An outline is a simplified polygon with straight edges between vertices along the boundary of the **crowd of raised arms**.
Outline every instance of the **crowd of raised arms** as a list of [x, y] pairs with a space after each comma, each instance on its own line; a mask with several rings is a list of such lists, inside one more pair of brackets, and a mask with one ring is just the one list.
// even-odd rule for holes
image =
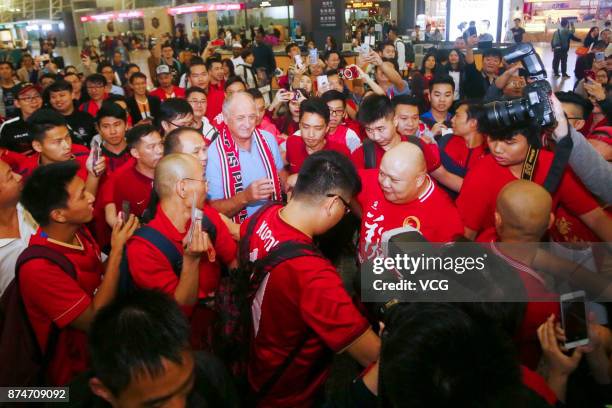
[[[535, 80], [520, 62], [507, 63], [501, 48], [477, 46], [484, 39], [468, 35], [458, 38], [454, 48], [430, 47], [417, 67], [396, 27], [389, 26], [382, 41], [369, 48], [361, 45], [367, 30], [359, 25], [354, 36], [353, 65], [330, 36], [317, 52], [313, 41], [285, 46], [291, 65], [279, 73], [268, 35], [260, 28], [247, 40], [220, 32], [218, 38], [194, 45], [180, 36], [154, 45], [145, 68], [130, 62], [126, 45], [109, 37], [82, 50], [80, 64], [59, 68], [50, 46], [43, 56], [24, 53], [19, 62], [0, 61], [0, 346], [0, 386], [70, 386], [70, 406], [155, 407], [452, 407], [601, 407], [612, 402], [612, 336], [608, 302], [589, 303], [588, 344], [568, 349], [560, 308], [561, 282], [570, 280], [588, 294], [606, 289], [611, 277], [612, 203], [612, 47], [609, 28], [587, 36], [589, 51], [577, 58], [574, 90], [548, 95], [555, 124], [541, 127], [537, 116], [495, 124], [491, 102], [513, 110]], [[475, 276], [488, 289], [472, 302], [367, 302], [361, 295], [362, 279], [376, 259], [389, 255], [386, 240], [439, 244], [442, 256], [463, 256], [458, 243], [480, 242], [490, 262]], [[563, 22], [553, 39], [554, 75], [565, 74], [573, 31]], [[503, 302], [510, 289], [527, 294], [524, 302]], [[531, 245], [519, 250], [510, 244], [548, 242], [548, 252]], [[514, 42], [522, 44], [524, 31], [517, 20]]]

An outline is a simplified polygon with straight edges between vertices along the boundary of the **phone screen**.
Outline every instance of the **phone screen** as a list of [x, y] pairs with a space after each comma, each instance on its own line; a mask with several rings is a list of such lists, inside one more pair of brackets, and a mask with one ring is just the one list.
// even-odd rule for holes
[[583, 291], [582, 294], [576, 295], [569, 299], [562, 299], [561, 304], [563, 322], [562, 322], [566, 337], [566, 347], [571, 348], [583, 345], [588, 344], [588, 323], [586, 314], [585, 297]]
[[130, 213], [130, 202], [126, 200], [125, 199], [122, 203], [122, 211], [123, 223], [125, 223], [128, 221]]

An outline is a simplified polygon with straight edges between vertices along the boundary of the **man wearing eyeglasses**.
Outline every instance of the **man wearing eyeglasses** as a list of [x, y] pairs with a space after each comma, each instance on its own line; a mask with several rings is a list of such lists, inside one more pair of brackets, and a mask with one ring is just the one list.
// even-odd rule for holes
[[379, 169], [368, 169], [358, 171], [364, 188], [356, 198], [359, 208], [354, 208], [361, 217], [361, 227], [359, 251], [359, 262], [364, 262], [383, 255], [381, 244], [382, 234], [386, 231], [401, 227], [414, 227], [430, 242], [449, 242], [463, 235], [463, 226], [458, 211], [448, 196], [427, 173], [425, 160], [421, 149], [413, 143], [401, 142], [384, 154]]
[[34, 112], [41, 108], [43, 100], [40, 93], [33, 83], [19, 83], [16, 88], [16, 92], [15, 107], [19, 109], [20, 114], [17, 116], [4, 122], [0, 127], [0, 147], [16, 152], [25, 154], [29, 154], [33, 153], [31, 142], [32, 138], [29, 132], [29, 127], [26, 121]]
[[104, 100], [108, 98], [108, 95], [106, 91], [106, 78], [101, 74], [90, 74], [85, 80], [85, 86], [90, 99], [89, 101], [83, 103], [78, 109], [88, 113], [95, 118]]
[[[134, 284], [140, 288], [158, 289], [173, 297], [190, 319], [192, 328], [192, 346], [198, 350], [207, 347], [207, 336], [215, 315], [208, 301], [214, 299], [214, 295], [219, 283], [221, 266], [236, 267], [236, 244], [218, 213], [206, 203], [207, 187], [203, 166], [199, 160], [191, 155], [179, 153], [164, 156], [155, 167], [154, 189], [160, 199], [153, 218], [147, 225], [161, 235], [168, 244], [173, 246], [180, 255], [181, 262], [173, 265], [159, 248], [144, 237], [135, 235], [127, 244], [127, 257], [130, 271]], [[214, 227], [215, 233], [204, 231], [203, 220], [204, 216]]]
[[328, 106], [330, 113], [329, 129], [327, 135], [327, 140], [336, 143], [346, 146], [350, 151], [352, 153], [361, 146], [361, 140], [355, 131], [342, 124], [347, 115], [346, 110], [346, 98], [344, 94], [336, 90], [331, 90], [324, 93], [321, 98]]
[[207, 144], [209, 145], [215, 140], [218, 135], [217, 129], [213, 126], [205, 115], [207, 107], [207, 98], [206, 91], [202, 88], [196, 87], [192, 87], [186, 90], [186, 97], [187, 101], [191, 106], [193, 110], [193, 118], [194, 122], [193, 127], [199, 129]]

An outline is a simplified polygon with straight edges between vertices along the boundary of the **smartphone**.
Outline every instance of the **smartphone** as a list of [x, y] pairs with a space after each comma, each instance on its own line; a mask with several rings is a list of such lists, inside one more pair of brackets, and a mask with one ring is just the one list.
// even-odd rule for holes
[[122, 203], [122, 220], [124, 224], [128, 221], [130, 213], [130, 202], [126, 200], [123, 200]]
[[298, 101], [300, 99], [301, 95], [302, 94], [298, 91], [293, 91], [291, 94], [291, 101]]
[[100, 146], [98, 142], [99, 141], [93, 141], [91, 146], [92, 150], [92, 166], [94, 174], [97, 176], [97, 172], [95, 170], [95, 166], [99, 159], [101, 151], [100, 150]]
[[359, 54], [366, 55], [368, 55], [370, 51], [370, 47], [367, 43], [363, 43], [358, 49]]
[[326, 75], [319, 75], [321, 76], [317, 76], [317, 87], [320, 92], [324, 92], [329, 89], [329, 81]]
[[279, 77], [283, 75], [283, 70], [279, 68], [276, 68], [274, 71], [274, 76]]
[[303, 61], [301, 55], [297, 54], [299, 55], [295, 55], [294, 58], [296, 65], [297, 68], [300, 69], [303, 67]]
[[318, 49], [314, 48], [309, 51], [309, 64], [312, 65], [316, 65], [318, 62]]
[[595, 72], [592, 70], [585, 70], [584, 73], [585, 73], [585, 77], [592, 78], [590, 79], [595, 80]]
[[197, 208], [197, 194], [198, 193], [194, 192], [192, 201], [191, 216], [191, 223], [188, 234], [188, 241], [190, 244], [193, 238], [194, 230], [197, 221], [202, 219], [202, 211]]
[[343, 70], [343, 77], [348, 80], [351, 80], [359, 78], [359, 74], [356, 66], [349, 66]]
[[605, 60], [605, 53], [603, 52], [596, 52], [595, 55], [595, 61], [596, 61], [600, 62]]
[[562, 326], [565, 331], [566, 341], [564, 346], [568, 349], [575, 348], [579, 346], [583, 346], [589, 344], [587, 315], [586, 304], [586, 297], [584, 291], [576, 291], [571, 293], [561, 294], [560, 299]]
[[445, 128], [441, 130], [441, 136], [446, 136], [444, 135], [451, 134], [452, 136], [453, 132], [453, 129], [451, 128]]

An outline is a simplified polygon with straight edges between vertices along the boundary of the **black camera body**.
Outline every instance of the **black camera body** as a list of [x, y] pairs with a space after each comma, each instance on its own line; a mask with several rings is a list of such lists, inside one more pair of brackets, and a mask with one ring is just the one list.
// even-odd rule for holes
[[539, 56], [530, 43], [522, 43], [513, 48], [504, 56], [504, 60], [510, 64], [520, 60], [532, 81], [523, 89], [523, 98], [506, 101], [495, 101], [485, 105], [487, 122], [492, 129], [500, 129], [509, 127], [524, 126], [535, 123], [544, 128], [553, 127], [557, 124], [551, 101], [552, 88], [546, 79], [546, 70]]

